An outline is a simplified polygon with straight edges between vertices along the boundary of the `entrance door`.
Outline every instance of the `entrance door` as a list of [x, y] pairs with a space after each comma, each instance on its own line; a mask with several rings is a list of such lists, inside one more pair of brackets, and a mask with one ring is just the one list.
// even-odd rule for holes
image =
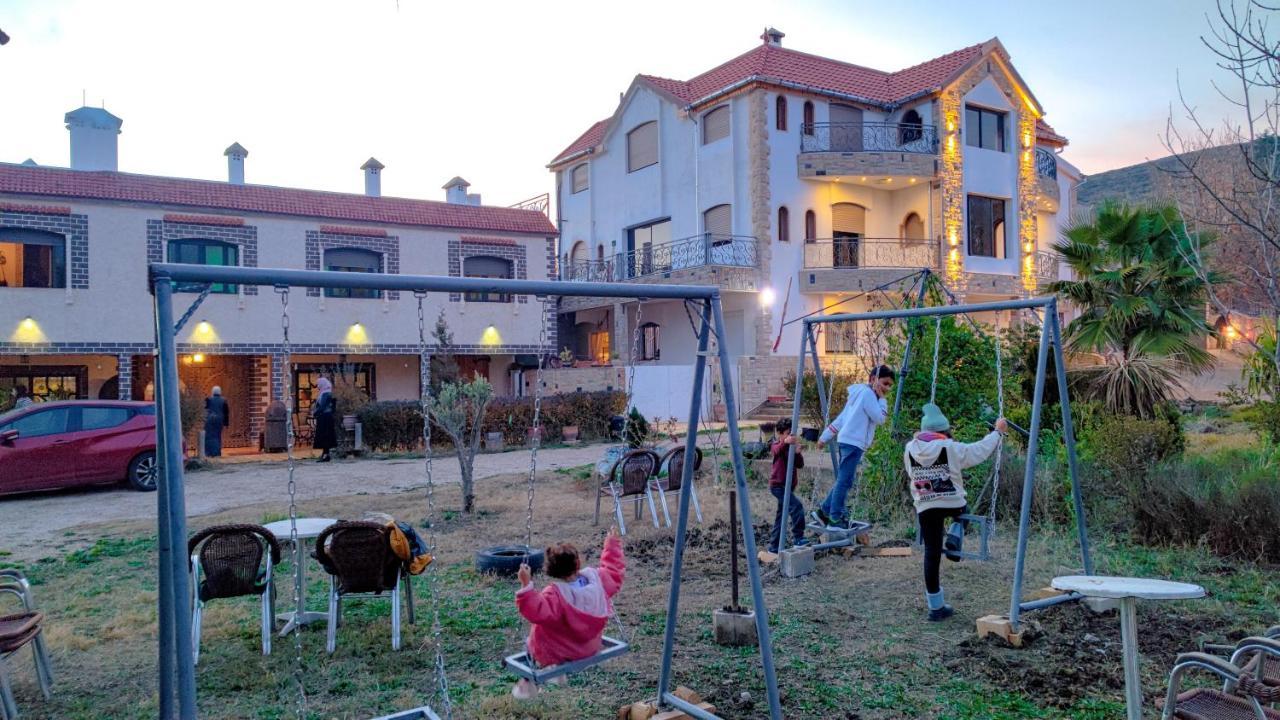
[[209, 396], [214, 386], [219, 386], [231, 410], [230, 425], [223, 432], [223, 447], [228, 448], [256, 446], [256, 439], [249, 438], [249, 406], [262, 400], [252, 397], [250, 392], [253, 358], [249, 356], [203, 355], [198, 363], [195, 356], [183, 357], [179, 369], [180, 382], [188, 393], [193, 393], [202, 401]]
[[832, 207], [833, 249], [833, 267], [842, 268], [860, 267], [860, 242], [865, 234], [865, 207], [852, 203], [836, 203]]
[[488, 381], [490, 378], [490, 357], [486, 356], [454, 356], [459, 369], [459, 379], [463, 381], [470, 381], [477, 373]]
[[832, 152], [860, 152], [864, 149], [863, 136], [863, 113], [861, 109], [845, 105], [831, 104], [830, 110]]

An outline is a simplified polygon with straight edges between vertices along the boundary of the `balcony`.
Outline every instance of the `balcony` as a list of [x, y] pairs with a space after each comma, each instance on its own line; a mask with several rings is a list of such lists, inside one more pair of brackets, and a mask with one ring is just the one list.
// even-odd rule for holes
[[940, 246], [938, 241], [925, 239], [836, 238], [805, 241], [804, 246], [804, 267], [799, 278], [802, 291], [826, 293], [865, 289], [887, 282], [921, 268], [939, 269]]
[[1036, 148], [1035, 153], [1035, 163], [1037, 182], [1037, 209], [1047, 212], [1057, 212], [1060, 206], [1060, 190], [1057, 179], [1057, 162], [1055, 153], [1043, 148]]
[[1037, 251], [1035, 254], [1035, 265], [1037, 278], [1043, 281], [1050, 282], [1055, 281], [1059, 279], [1059, 269], [1060, 257], [1057, 252], [1043, 251]]
[[817, 123], [803, 127], [798, 165], [799, 177], [885, 176], [931, 178], [937, 172], [938, 136], [936, 127], [931, 125], [867, 122], [857, 123]]

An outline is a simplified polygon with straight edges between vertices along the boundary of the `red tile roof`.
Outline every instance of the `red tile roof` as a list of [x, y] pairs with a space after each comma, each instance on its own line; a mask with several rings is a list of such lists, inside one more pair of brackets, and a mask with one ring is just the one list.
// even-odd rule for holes
[[95, 172], [43, 167], [32, 167], [0, 163], [0, 193], [53, 198], [118, 201], [188, 208], [217, 209], [236, 212], [298, 216], [342, 221], [515, 233], [548, 236], [558, 234], [546, 215], [536, 211], [484, 206], [472, 206], [414, 199], [381, 197], [256, 185], [238, 185], [230, 183], [110, 172]]
[[[640, 80], [688, 105], [700, 103], [725, 90], [751, 82], [792, 86], [854, 98], [872, 105], [889, 106], [939, 90], [971, 63], [983, 55], [996, 41], [992, 40], [967, 47], [897, 72], [886, 72], [767, 44], [759, 46], [687, 81], [644, 75], [638, 76]], [[608, 120], [596, 123], [551, 162], [552, 166], [602, 141]]]
[[1069, 143], [1067, 138], [1059, 134], [1046, 122], [1042, 119], [1037, 119], [1036, 130], [1036, 135], [1037, 139], [1052, 145], [1066, 146]]

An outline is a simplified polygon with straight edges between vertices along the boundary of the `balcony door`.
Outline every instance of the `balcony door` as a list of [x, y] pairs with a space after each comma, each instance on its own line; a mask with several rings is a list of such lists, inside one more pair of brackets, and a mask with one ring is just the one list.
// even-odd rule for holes
[[848, 268], [859, 267], [861, 241], [865, 234], [866, 210], [863, 206], [852, 203], [836, 203], [831, 206], [833, 247], [832, 266], [838, 268]]
[[629, 277], [636, 277], [671, 269], [671, 225], [670, 218], [632, 228], [627, 231], [627, 249], [626, 260], [618, 265], [625, 268]]
[[859, 152], [863, 150], [863, 111], [856, 107], [832, 103], [830, 107], [831, 137], [831, 150], [835, 152]]

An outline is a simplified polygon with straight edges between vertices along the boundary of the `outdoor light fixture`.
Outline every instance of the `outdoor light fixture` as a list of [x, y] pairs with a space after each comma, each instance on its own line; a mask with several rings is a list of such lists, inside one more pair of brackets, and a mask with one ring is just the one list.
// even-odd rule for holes
[[221, 341], [213, 325], [207, 319], [201, 319], [192, 329], [190, 337], [190, 342], [197, 344], [214, 344]]
[[770, 287], [766, 286], [760, 291], [758, 299], [761, 306], [764, 307], [771, 307], [774, 303], [776, 299], [776, 292]]
[[369, 339], [366, 331], [363, 325], [357, 319], [350, 327], [346, 334], [345, 343], [353, 345], [364, 345], [369, 343]]
[[35, 321], [28, 315], [22, 322], [23, 329], [32, 329], [36, 327]]
[[204, 354], [200, 353], [196, 353], [192, 355], [192, 361], [197, 364], [203, 363], [205, 359]]
[[495, 325], [491, 324], [486, 327], [481, 336], [480, 344], [484, 346], [498, 346], [502, 344], [502, 338], [498, 330]]
[[31, 316], [27, 316], [18, 323], [17, 327], [10, 338], [11, 341], [21, 343], [38, 343], [47, 342], [47, 338], [36, 321]]

